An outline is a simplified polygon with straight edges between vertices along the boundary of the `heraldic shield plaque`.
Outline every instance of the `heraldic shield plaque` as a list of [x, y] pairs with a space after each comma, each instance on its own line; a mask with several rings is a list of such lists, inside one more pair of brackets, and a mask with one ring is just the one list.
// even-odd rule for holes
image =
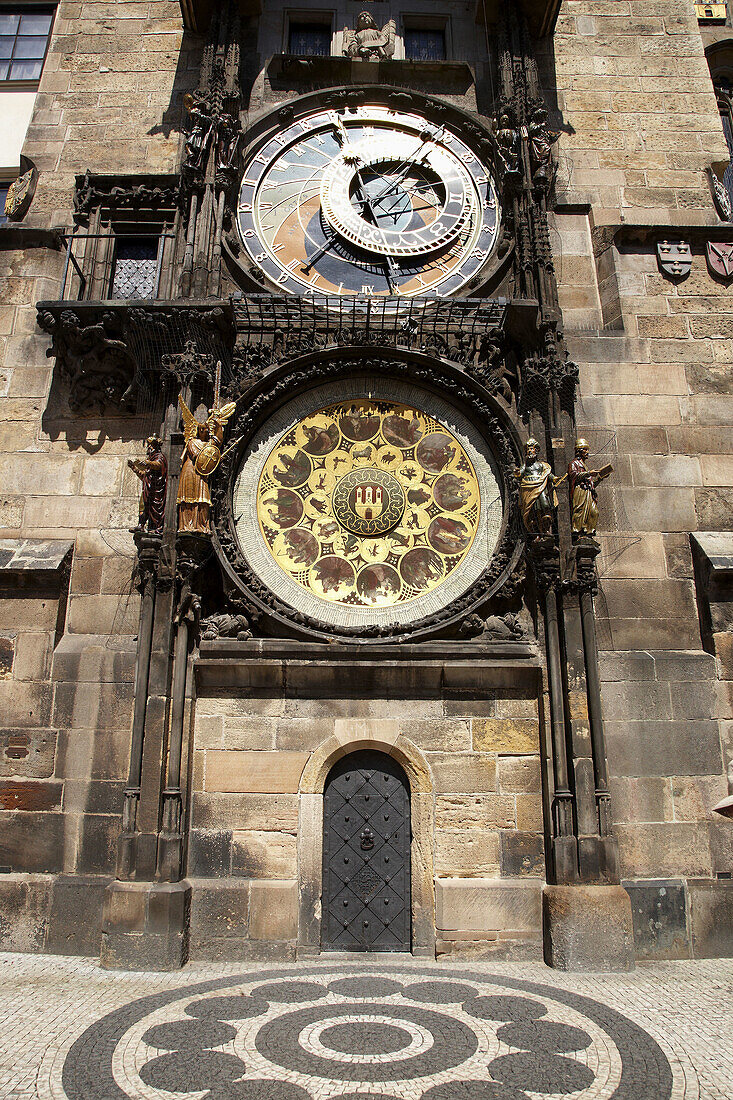
[[247, 451], [233, 488], [233, 508], [239, 545], [250, 566], [275, 594], [306, 614], [341, 627], [405, 623], [435, 613], [465, 591], [484, 571], [499, 540], [504, 506], [499, 474], [489, 447], [475, 427], [443, 398], [412, 385], [376, 376], [356, 382], [323, 385], [297, 397], [278, 412]]

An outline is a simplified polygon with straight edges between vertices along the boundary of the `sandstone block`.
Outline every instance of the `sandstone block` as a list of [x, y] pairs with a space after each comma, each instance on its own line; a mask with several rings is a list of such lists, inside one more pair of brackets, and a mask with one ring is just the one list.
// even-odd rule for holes
[[617, 825], [614, 830], [618, 840], [620, 861], [624, 877], [672, 876], [677, 875], [711, 876], [711, 860], [707, 829], [700, 825], [674, 822], [670, 823], [635, 825]]
[[430, 753], [427, 758], [434, 777], [436, 790], [441, 793], [461, 792], [478, 793], [496, 790], [496, 759], [492, 756], [483, 754], [465, 753]]
[[234, 874], [253, 879], [274, 879], [295, 878], [297, 871], [296, 836], [290, 833], [267, 831], [237, 831], [232, 834], [232, 870]]
[[233, 830], [296, 830], [298, 825], [298, 796], [293, 794], [223, 794], [194, 792], [192, 804], [192, 823], [201, 829], [220, 827]]
[[206, 762], [205, 791], [241, 793], [297, 793], [302, 771], [309, 756], [308, 752], [225, 750], [208, 750]]
[[633, 935], [633, 923], [629, 896], [621, 886], [544, 886], [542, 900], [545, 961], [549, 966], [571, 971], [601, 970], [626, 971], [634, 968]]
[[511, 827], [515, 825], [515, 801], [512, 795], [485, 794], [487, 795], [444, 795], [436, 797], [436, 825], [438, 829], [468, 829], [482, 827]]
[[250, 881], [250, 900], [249, 931], [251, 939], [273, 941], [294, 941], [297, 937], [298, 903], [297, 883], [293, 881]]
[[458, 874], [468, 876], [498, 874], [500, 866], [498, 832], [489, 832], [484, 829], [471, 829], [457, 830], [441, 828], [437, 833], [436, 840], [435, 871], [439, 877], [454, 877]]
[[445, 878], [436, 882], [436, 924], [442, 933], [458, 931], [482, 933], [494, 930], [538, 931], [541, 927], [541, 882], [517, 881], [490, 879], [473, 879], [469, 880]]
[[538, 722], [527, 719], [474, 719], [472, 723], [473, 745], [475, 751], [494, 752], [511, 755], [528, 754], [536, 754], [539, 750], [539, 731]]
[[499, 790], [503, 793], [517, 793], [522, 792], [539, 793], [541, 789], [540, 760], [538, 756], [522, 756], [516, 757], [504, 756], [499, 758], [498, 767]]

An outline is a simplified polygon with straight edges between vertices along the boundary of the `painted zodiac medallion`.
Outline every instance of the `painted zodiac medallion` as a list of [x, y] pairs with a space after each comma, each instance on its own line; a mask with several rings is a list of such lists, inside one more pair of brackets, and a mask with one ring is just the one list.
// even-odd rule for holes
[[414, 384], [366, 373], [354, 379], [324, 383], [289, 399], [260, 429], [244, 453], [232, 485], [233, 519], [240, 553], [256, 576], [281, 600], [298, 613], [346, 629], [412, 623], [451, 606], [480, 577], [491, 561], [503, 527], [504, 501], [500, 476], [490, 446], [473, 423], [445, 398]]
[[383, 401], [352, 400], [323, 407], [301, 419], [281, 436], [266, 458], [257, 489], [257, 516], [261, 534], [277, 567], [300, 586], [323, 601], [364, 608], [380, 608], [404, 603], [439, 587], [457, 569], [473, 542], [480, 514], [480, 494], [476, 472], [466, 451], [452, 431], [422, 411], [409, 405]]

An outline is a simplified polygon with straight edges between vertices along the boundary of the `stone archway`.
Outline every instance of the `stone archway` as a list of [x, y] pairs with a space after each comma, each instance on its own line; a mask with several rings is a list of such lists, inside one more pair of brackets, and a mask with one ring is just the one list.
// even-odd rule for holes
[[410, 788], [410, 821], [411, 825], [410, 864], [412, 928], [412, 954], [435, 957], [435, 905], [433, 859], [434, 813], [433, 780], [427, 761], [414, 743], [401, 735], [383, 737], [375, 736], [363, 721], [354, 720], [352, 738], [331, 736], [314, 751], [302, 774], [299, 792], [298, 862], [299, 901], [298, 955], [320, 954], [321, 940], [323, 878], [322, 873], [323, 798], [327, 778], [334, 764], [347, 754], [366, 749], [381, 752], [393, 758], [405, 772]]

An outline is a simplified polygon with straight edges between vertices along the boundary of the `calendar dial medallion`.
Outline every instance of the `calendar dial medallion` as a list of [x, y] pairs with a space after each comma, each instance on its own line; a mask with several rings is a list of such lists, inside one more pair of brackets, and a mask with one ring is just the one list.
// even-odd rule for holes
[[344, 111], [322, 110], [305, 115], [266, 140], [248, 160], [239, 193], [238, 228], [251, 262], [262, 270], [273, 290], [295, 294], [393, 296], [448, 295], [456, 292], [486, 264], [496, 248], [499, 226], [497, 195], [490, 169], [455, 132], [418, 114], [396, 111], [373, 103]]

